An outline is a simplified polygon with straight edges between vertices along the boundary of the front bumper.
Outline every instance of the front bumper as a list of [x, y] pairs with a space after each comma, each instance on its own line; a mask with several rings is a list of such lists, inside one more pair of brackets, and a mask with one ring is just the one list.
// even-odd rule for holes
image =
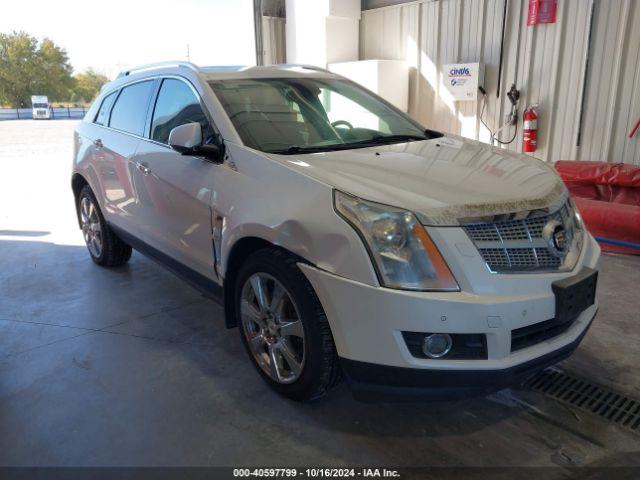
[[[553, 319], [555, 314], [555, 298], [551, 288], [552, 282], [574, 275], [583, 267], [597, 268], [599, 248], [589, 236], [574, 272], [565, 273], [516, 275], [509, 277], [516, 287], [510, 290], [506, 285], [506, 276], [488, 274], [482, 285], [483, 292], [417, 292], [396, 290], [355, 282], [304, 264], [299, 265], [313, 286], [323, 306], [331, 327], [338, 354], [342, 358], [345, 375], [355, 393], [391, 390], [406, 394], [452, 388], [460, 390], [502, 387], [517, 382], [538, 370], [566, 358], [577, 347], [595, 316], [598, 306], [597, 301], [581, 313], [571, 326], [559, 335], [515, 351], [511, 349], [512, 330]], [[485, 359], [459, 360], [418, 358], [412, 355], [401, 332], [419, 332], [461, 334], [482, 334], [486, 336], [487, 355]], [[492, 280], [496, 282], [493, 291], [501, 294], [490, 293]]]
[[342, 359], [342, 369], [348, 383], [356, 399], [363, 401], [378, 401], [404, 399], [436, 399], [465, 397], [488, 394], [497, 390], [522, 383], [532, 375], [569, 357], [579, 345], [591, 324], [591, 321], [575, 340], [556, 350], [524, 363], [504, 369], [488, 370], [445, 370], [393, 367]]

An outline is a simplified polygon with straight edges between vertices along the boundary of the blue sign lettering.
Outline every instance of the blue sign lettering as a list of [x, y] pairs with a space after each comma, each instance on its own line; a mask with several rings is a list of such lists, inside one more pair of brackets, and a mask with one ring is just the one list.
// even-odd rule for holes
[[468, 67], [462, 67], [460, 68], [452, 68], [449, 73], [449, 76], [472, 76]]

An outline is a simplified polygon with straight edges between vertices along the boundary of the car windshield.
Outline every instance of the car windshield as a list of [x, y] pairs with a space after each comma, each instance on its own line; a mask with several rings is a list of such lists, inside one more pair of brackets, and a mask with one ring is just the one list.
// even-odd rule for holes
[[33, 108], [47, 108], [48, 105], [45, 103], [35, 103], [34, 105], [33, 103]]
[[357, 148], [381, 144], [397, 143], [432, 138], [436, 134], [425, 130], [406, 115], [385, 103], [350, 81], [330, 78], [289, 78], [225, 79], [209, 82], [244, 143], [251, 148], [270, 153], [291, 154]]

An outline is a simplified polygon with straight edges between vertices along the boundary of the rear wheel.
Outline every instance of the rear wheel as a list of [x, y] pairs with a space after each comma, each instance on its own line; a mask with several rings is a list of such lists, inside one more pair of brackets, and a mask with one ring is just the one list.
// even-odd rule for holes
[[295, 257], [278, 248], [267, 248], [252, 254], [241, 268], [237, 278], [235, 296], [240, 334], [248, 354], [259, 373], [271, 387], [281, 394], [295, 400], [306, 401], [321, 397], [340, 380], [340, 368], [328, 322], [313, 288], [297, 266]]
[[78, 213], [83, 236], [91, 257], [93, 261], [99, 265], [109, 267], [114, 267], [124, 265], [130, 259], [132, 252], [131, 247], [123, 242], [108, 226], [99, 208], [98, 203], [90, 187], [86, 184], [82, 189], [78, 197]]

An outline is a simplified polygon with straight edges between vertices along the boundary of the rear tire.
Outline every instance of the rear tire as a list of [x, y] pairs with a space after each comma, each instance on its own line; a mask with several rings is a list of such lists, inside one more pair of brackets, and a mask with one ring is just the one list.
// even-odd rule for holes
[[[297, 401], [311, 401], [323, 396], [341, 380], [340, 365], [327, 318], [311, 285], [297, 265], [298, 259], [284, 250], [274, 247], [268, 247], [255, 252], [247, 259], [238, 272], [234, 295], [236, 316], [242, 341], [254, 366], [266, 382], [281, 395]], [[261, 310], [256, 289], [263, 292], [262, 297], [267, 307]], [[282, 352], [278, 358], [279, 348]]]
[[132, 248], [121, 240], [109, 227], [104, 218], [100, 210], [99, 205], [90, 187], [86, 184], [81, 190], [77, 200], [77, 209], [85, 241], [91, 257], [96, 264], [106, 267], [117, 267], [126, 264], [130, 258], [132, 253]]

